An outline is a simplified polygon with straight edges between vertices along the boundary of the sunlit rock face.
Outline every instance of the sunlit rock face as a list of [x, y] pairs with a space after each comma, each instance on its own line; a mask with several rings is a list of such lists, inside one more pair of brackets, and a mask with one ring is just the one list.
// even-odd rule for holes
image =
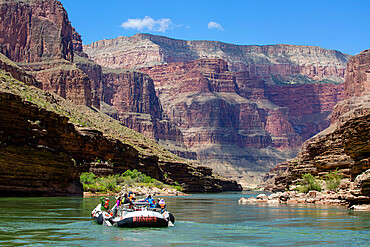
[[264, 46], [246, 45], [236, 45], [213, 41], [192, 41], [178, 40], [160, 36], [156, 36], [148, 34], [137, 34], [131, 37], [119, 37], [115, 39], [96, 41], [89, 45], [84, 45], [84, 51], [95, 61], [99, 64], [107, 67], [116, 68], [133, 68], [146, 67], [176, 62], [187, 62], [196, 60], [200, 58], [206, 58], [211, 59], [216, 58], [225, 60], [228, 63], [230, 71], [247, 71], [252, 75], [263, 77], [268, 80], [272, 80], [271, 75], [279, 76], [273, 80], [286, 80], [295, 81], [291, 76], [299, 74], [304, 75], [308, 78], [315, 80], [320, 80], [327, 79], [343, 83], [346, 66], [349, 56], [340, 52], [313, 46], [279, 45], [268, 45]]
[[330, 127], [324, 130], [304, 143], [302, 151], [297, 157], [290, 161], [279, 165], [270, 171], [266, 178], [270, 181], [266, 188], [270, 190], [283, 190], [288, 187], [297, 183], [304, 173], [311, 173], [323, 178], [331, 171], [338, 170], [347, 181], [341, 188], [342, 198], [351, 204], [361, 204], [370, 202], [369, 172], [370, 146], [369, 142], [370, 136], [369, 127], [370, 119], [370, 53], [368, 49], [349, 59], [344, 88], [344, 100], [340, 101], [334, 108]]
[[[148, 74], [152, 79], [165, 116], [181, 131], [181, 138], [170, 137], [174, 134], [167, 134], [162, 137], [176, 140], [196, 154], [197, 159], [216, 170], [224, 176], [233, 178], [245, 184], [259, 183], [262, 174], [276, 164], [294, 156], [303, 142], [329, 126], [332, 108], [342, 97], [343, 85], [335, 85], [343, 82], [346, 66], [349, 56], [339, 52], [318, 47], [286, 45], [254, 46], [240, 46], [211, 41], [188, 41], [171, 39], [166, 37], [143, 34], [138, 34], [131, 37], [120, 37], [116, 39], [98, 41], [83, 47], [90, 58], [101, 65], [115, 69], [134, 68]], [[137, 117], [125, 118], [130, 120], [129, 126], [144, 133], [153, 132], [151, 127], [138, 127], [142, 123], [150, 123]], [[175, 147], [172, 152], [178, 152]]]
[[0, 52], [6, 56], [32, 75], [41, 83], [43, 89], [57, 94], [76, 103], [88, 106], [92, 105], [93, 97], [89, 78], [73, 64], [74, 56], [73, 46], [77, 49], [82, 49], [82, 44], [73, 41], [78, 40], [78, 36], [72, 27], [68, 17], [67, 13], [59, 1], [51, 0], [17, 0], [15, 1], [5, 0], [0, 2], [0, 16], [1, 20], [0, 27]]

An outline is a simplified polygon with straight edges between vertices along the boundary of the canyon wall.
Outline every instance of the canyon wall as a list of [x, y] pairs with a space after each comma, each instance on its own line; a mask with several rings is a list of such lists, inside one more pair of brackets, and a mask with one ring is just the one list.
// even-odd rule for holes
[[1, 20], [0, 27], [0, 52], [19, 65], [23, 69], [31, 74], [41, 83], [43, 89], [57, 94], [76, 103], [91, 106], [93, 99], [90, 86], [89, 78], [73, 64], [74, 57], [73, 46], [78, 50], [78, 44], [72, 40], [77, 39], [76, 34], [69, 21], [67, 13], [59, 1], [51, 0], [5, 0], [0, 2], [0, 16]]
[[73, 62], [72, 29], [67, 14], [62, 5], [59, 1], [49, 0], [31, 0], [27, 1], [21, 0], [2, 0], [0, 6], [0, 14], [1, 18], [0, 29], [0, 35], [1, 39], [0, 46], [0, 52], [15, 62], [22, 62], [31, 63], [35, 62], [48, 61], [52, 59], [63, 59]]
[[0, 95], [0, 140], [1, 150], [0, 154], [1, 172], [0, 195], [5, 196], [43, 196], [82, 195], [82, 187], [79, 181], [79, 174], [78, 169], [73, 162], [71, 154], [65, 149], [61, 148], [60, 141], [60, 133], [70, 133], [71, 128], [68, 128], [67, 119], [59, 116], [57, 114], [40, 109], [28, 103], [22, 102], [21, 98], [11, 94], [1, 92]]
[[230, 71], [248, 71], [250, 74], [272, 80], [271, 75], [277, 75], [283, 80], [287, 80], [293, 83], [289, 75], [301, 74], [306, 76], [306, 79], [319, 80], [330, 80], [338, 82], [343, 82], [346, 66], [349, 56], [333, 50], [329, 50], [318, 47], [310, 46], [280, 45], [267, 45], [263, 46], [249, 45], [236, 45], [213, 41], [192, 41], [178, 40], [165, 37], [146, 34], [137, 34], [131, 37], [119, 37], [115, 39], [96, 41], [89, 45], [84, 45], [84, 51], [95, 61], [102, 66], [114, 68], [138, 68], [177, 62], [187, 62], [203, 58], [216, 58], [225, 60], [229, 65]]
[[185, 146], [197, 154], [197, 158], [202, 163], [211, 167], [220, 174], [235, 179], [244, 185], [252, 185], [258, 183], [262, 173], [285, 159], [291, 158], [305, 140], [329, 126], [330, 121], [329, 116], [334, 105], [342, 98], [341, 93], [343, 89], [342, 85], [326, 84], [311, 84], [276, 86], [269, 85], [262, 79], [246, 71], [234, 73], [229, 71], [227, 62], [221, 59], [199, 59], [191, 62], [173, 63], [143, 68], [139, 70], [146, 73], [152, 78], [165, 115], [178, 126], [182, 133]]
[[[329, 126], [331, 112], [336, 103], [342, 99], [343, 86], [335, 84], [343, 82], [346, 63], [349, 56], [336, 51], [328, 50], [317, 47], [285, 45], [259, 46], [240, 46], [210, 41], [186, 41], [145, 34], [138, 34], [131, 37], [120, 37], [116, 39], [99, 41], [83, 46], [84, 52], [97, 63], [114, 69], [125, 68], [135, 68], [149, 75], [153, 80], [156, 92], [163, 109], [163, 116], [171, 121], [181, 132], [182, 138], [174, 138], [172, 132], [162, 137], [161, 143], [168, 143], [167, 138], [177, 142], [165, 146], [176, 154], [179, 146], [184, 145], [191, 153], [195, 153], [198, 160], [214, 169], [220, 174], [237, 180], [245, 185], [259, 183], [263, 173], [284, 160], [294, 156], [303, 142]], [[142, 117], [122, 118], [125, 125], [151, 137], [155, 137], [151, 128], [141, 126], [153, 117]], [[188, 157], [189, 152], [184, 152], [183, 156]]]
[[[0, 194], [7, 196], [49, 196], [82, 195], [82, 187], [79, 181], [79, 175], [98, 159], [112, 164], [114, 174], [121, 173], [129, 169], [136, 169], [161, 181], [172, 184], [176, 182], [183, 186], [185, 191], [200, 192], [214, 192], [226, 190], [240, 190], [241, 188], [236, 182], [213, 177], [211, 169], [193, 165], [184, 160], [177, 157], [169, 157], [160, 146], [154, 146], [144, 139], [137, 138], [132, 130], [129, 138], [124, 138], [125, 142], [132, 142], [139, 146], [144, 152], [118, 139], [106, 136], [103, 131], [114, 133], [118, 131], [117, 137], [126, 131], [122, 125], [114, 126], [114, 120], [108, 117], [106, 121], [96, 112], [89, 108], [73, 107], [63, 99], [51, 93], [28, 87], [24, 84], [16, 81], [0, 69], [1, 82], [0, 87], [0, 144], [1, 148], [0, 159], [2, 164], [0, 174]], [[95, 127], [75, 127], [67, 117], [58, 114], [73, 112], [73, 118], [77, 114], [78, 123], [88, 121]], [[33, 100], [37, 105], [25, 100], [25, 97]], [[102, 123], [104, 131], [97, 128]]]
[[370, 178], [369, 174], [370, 170], [370, 147], [369, 143], [370, 135], [370, 95], [369, 91], [370, 81], [370, 50], [365, 50], [349, 60], [344, 87], [345, 100], [341, 101], [335, 106], [330, 127], [326, 129], [307, 141], [305, 143], [300, 154], [292, 160], [278, 166], [267, 175], [266, 178], [272, 179], [266, 189], [276, 191], [285, 189], [295, 185], [299, 182], [303, 174], [308, 173], [324, 178], [331, 171], [338, 170], [345, 180], [341, 182], [340, 192], [341, 198], [353, 204], [370, 203]]
[[[284, 45], [258, 46], [240, 46], [210, 41], [185, 41], [144, 34], [138, 34], [132, 37], [120, 37], [114, 40], [99, 41], [83, 47], [81, 37], [71, 25], [66, 12], [57, 0], [1, 1], [0, 16], [4, 21], [0, 27], [0, 33], [4, 38], [0, 40], [1, 52], [40, 82], [43, 89], [56, 94], [79, 105], [85, 105], [102, 111], [125, 125], [157, 141], [173, 152], [187, 158], [195, 159], [215, 169], [221, 174], [245, 183], [257, 184], [265, 171], [295, 154], [302, 142], [328, 126], [331, 109], [341, 98], [342, 86], [331, 84], [324, 85], [319, 83], [338, 83], [343, 81], [346, 62], [349, 56], [338, 52], [317, 47]], [[139, 67], [141, 72], [130, 69]], [[9, 15], [10, 9], [15, 14]]]

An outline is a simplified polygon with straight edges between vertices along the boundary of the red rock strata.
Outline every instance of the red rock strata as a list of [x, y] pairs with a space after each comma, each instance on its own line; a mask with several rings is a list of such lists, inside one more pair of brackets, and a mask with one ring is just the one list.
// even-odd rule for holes
[[230, 71], [247, 71], [252, 75], [260, 77], [269, 77], [273, 75], [286, 76], [294, 74], [302, 74], [314, 80], [330, 79], [339, 82], [343, 82], [347, 61], [349, 56], [336, 51], [323, 49], [323, 48], [311, 46], [277, 45], [256, 46], [252, 45], [234, 45], [220, 42], [210, 41], [192, 41], [178, 40], [160, 36], [156, 36], [148, 34], [137, 34], [131, 37], [121, 37], [111, 40], [103, 40], [84, 46], [84, 51], [95, 61], [102, 66], [116, 68], [130, 68], [147, 67], [155, 65], [178, 62], [187, 62], [203, 58], [219, 58], [225, 60], [229, 65]]
[[[270, 86], [263, 80], [246, 71], [234, 73], [230, 72], [226, 62], [220, 59], [201, 59], [196, 61], [181, 63], [173, 63], [139, 69], [152, 77], [157, 93], [162, 104], [165, 115], [178, 125], [183, 135], [184, 144], [193, 151], [198, 152], [198, 158], [204, 161], [212, 159], [227, 160], [234, 159], [227, 155], [222, 159], [219, 153], [215, 156], [215, 148], [221, 145], [221, 153], [233, 146], [234, 151], [241, 148], [254, 149], [264, 149], [270, 147], [279, 149], [296, 148], [300, 146], [304, 140], [329, 126], [329, 116], [332, 108], [341, 98], [342, 86], [315, 84], [283, 86]], [[224, 174], [225, 169], [217, 165], [219, 173]], [[255, 153], [255, 158], [260, 157], [265, 155]], [[208, 152], [202, 149], [207, 146]], [[276, 155], [280, 151], [275, 150]], [[243, 160], [251, 160], [244, 157]], [[244, 166], [239, 163], [240, 167]]]
[[[152, 77], [160, 99], [162, 103], [165, 114], [182, 129], [185, 143], [188, 147], [214, 143], [221, 144], [229, 144], [233, 145], [237, 142], [240, 147], [251, 147], [262, 148], [271, 144], [271, 139], [265, 135], [254, 135], [248, 136], [248, 132], [253, 130], [255, 126], [250, 126], [251, 122], [245, 120], [254, 118], [259, 119], [258, 111], [254, 104], [241, 97], [236, 93], [238, 88], [234, 76], [228, 70], [227, 63], [219, 59], [203, 59], [192, 62], [184, 63], [177, 63], [140, 69]], [[239, 133], [238, 130], [245, 131], [244, 135]]]
[[303, 174], [310, 173], [324, 179], [328, 172], [338, 169], [343, 177], [339, 192], [340, 199], [351, 204], [357, 204], [370, 203], [370, 167], [369, 163], [370, 157], [370, 146], [369, 142], [370, 136], [369, 127], [370, 119], [370, 54], [369, 50], [366, 50], [351, 58], [348, 64], [348, 71], [346, 75], [345, 90], [344, 94], [346, 99], [338, 103], [334, 110], [331, 126], [306, 142], [303, 147], [302, 151], [297, 157], [273, 170], [271, 172], [275, 177], [270, 174], [266, 178], [273, 177], [271, 183], [265, 188], [271, 190], [283, 190], [297, 184], [301, 179]]
[[72, 40], [78, 40], [78, 36], [72, 27], [68, 19], [68, 15], [60, 2], [53, 0], [31, 0], [27, 1], [23, 0], [3, 0], [0, 5], [0, 16], [1, 20], [0, 27], [0, 52], [2, 53], [25, 70], [33, 74], [36, 79], [42, 83], [43, 89], [57, 94], [78, 104], [82, 104], [90, 106], [93, 99], [91, 92], [89, 78], [72, 63], [74, 58], [73, 45], [77, 49], [81, 48], [81, 44]]
[[3, 0], [0, 5], [0, 14], [1, 18], [0, 27], [0, 52], [5, 55], [13, 61], [30, 63], [35, 62], [48, 61], [52, 59], [65, 59], [72, 62], [73, 60], [72, 28], [66, 12], [59, 1], [49, 0], [31, 0], [27, 1], [21, 0]]
[[[143, 34], [138, 34], [131, 37], [122, 37], [112, 40], [103, 40], [84, 46], [84, 50], [92, 60], [104, 66], [114, 68], [136, 68], [152, 77], [158, 97], [162, 105], [164, 116], [168, 117], [181, 131], [183, 143], [197, 154], [198, 159], [219, 170], [222, 175], [233, 173], [232, 177], [239, 179], [255, 180], [254, 167], [265, 169], [292, 156], [285, 154], [298, 148], [303, 141], [329, 126], [331, 109], [341, 98], [343, 87], [332, 84], [315, 84], [313, 83], [343, 82], [346, 66], [349, 56], [336, 51], [328, 50], [319, 47], [286, 45], [256, 46], [240, 46], [210, 41], [188, 41], [171, 39], [166, 37]], [[130, 116], [128, 126], [147, 134], [154, 131], [148, 126], [141, 126], [145, 117]], [[244, 171], [253, 171], [249, 176]]]

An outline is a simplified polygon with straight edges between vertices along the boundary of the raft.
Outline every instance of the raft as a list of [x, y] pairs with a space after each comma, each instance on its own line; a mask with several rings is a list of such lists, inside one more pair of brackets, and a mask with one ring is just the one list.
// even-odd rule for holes
[[167, 227], [175, 222], [175, 218], [171, 213], [167, 211], [161, 212], [160, 209], [150, 208], [150, 204], [146, 202], [137, 202], [132, 206], [128, 205], [124, 205], [117, 207], [113, 207], [111, 211], [112, 212], [116, 209], [116, 214], [114, 218], [112, 213], [101, 211], [100, 203], [91, 213], [91, 218], [98, 224], [102, 225], [122, 227]]

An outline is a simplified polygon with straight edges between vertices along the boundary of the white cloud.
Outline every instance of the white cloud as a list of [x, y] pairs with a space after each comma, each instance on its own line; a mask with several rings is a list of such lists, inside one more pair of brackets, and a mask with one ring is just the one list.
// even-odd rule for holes
[[220, 24], [213, 21], [212, 21], [208, 23], [208, 29], [216, 29], [220, 31], [224, 31], [224, 30]]
[[155, 31], [164, 32], [169, 29], [173, 27], [172, 21], [168, 18], [163, 18], [158, 20], [154, 20], [154, 19], [148, 16], [144, 16], [146, 17], [142, 19], [129, 19], [121, 24], [121, 27], [127, 29], [136, 29], [140, 31], [147, 29], [147, 30], [151, 31]]

